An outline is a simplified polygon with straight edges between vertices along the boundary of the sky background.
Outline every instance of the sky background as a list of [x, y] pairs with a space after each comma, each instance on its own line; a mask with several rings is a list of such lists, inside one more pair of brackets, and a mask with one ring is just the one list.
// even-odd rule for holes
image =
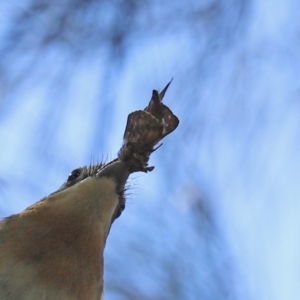
[[107, 157], [113, 159], [120, 148], [128, 114], [147, 105], [153, 89], [161, 90], [173, 76], [173, 81], [163, 100], [181, 120], [178, 129], [164, 140], [164, 145], [151, 156], [150, 164], [157, 166], [152, 173], [131, 175], [127, 208], [113, 226], [105, 249], [105, 299], [195, 299], [300, 300], [300, 217], [299, 153], [300, 123], [300, 2], [295, 0], [280, 1], [206, 0], [195, 1], [79, 0], [24, 0], [0, 1], [0, 218], [16, 213], [54, 191], [62, 184], [73, 169]]

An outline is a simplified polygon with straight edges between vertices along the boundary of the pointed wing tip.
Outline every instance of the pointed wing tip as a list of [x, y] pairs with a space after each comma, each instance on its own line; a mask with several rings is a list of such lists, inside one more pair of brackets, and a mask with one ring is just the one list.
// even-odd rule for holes
[[166, 91], [172, 82], [173, 81], [173, 77], [172, 76], [170, 80], [163, 90], [163, 91], [167, 92]]
[[165, 87], [160, 93], [159, 96], [160, 96], [160, 100], [162, 101], [165, 94], [168, 88], [172, 82], [173, 80], [173, 76], [171, 79]]

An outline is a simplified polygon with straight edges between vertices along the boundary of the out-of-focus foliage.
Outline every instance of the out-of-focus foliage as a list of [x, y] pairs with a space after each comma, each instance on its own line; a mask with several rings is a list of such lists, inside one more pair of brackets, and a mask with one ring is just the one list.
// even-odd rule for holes
[[18, 211], [53, 191], [61, 184], [72, 169], [106, 157], [113, 158], [120, 147], [128, 113], [147, 105], [152, 89], [163, 88], [173, 75], [174, 80], [165, 98], [181, 121], [179, 127], [153, 155], [150, 162], [157, 167], [151, 174], [135, 176], [130, 183], [127, 209], [113, 226], [106, 248], [106, 299], [299, 299], [300, 293], [297, 277], [299, 270], [299, 223], [298, 219], [300, 189], [297, 180], [299, 167], [299, 40], [299, 4], [295, 1], [280, 2], [231, 0], [172, 1], [99, 1], [67, 0], [61, 1], [13, 0], [0, 3], [0, 136], [1, 140], [0, 199], [1, 217]]

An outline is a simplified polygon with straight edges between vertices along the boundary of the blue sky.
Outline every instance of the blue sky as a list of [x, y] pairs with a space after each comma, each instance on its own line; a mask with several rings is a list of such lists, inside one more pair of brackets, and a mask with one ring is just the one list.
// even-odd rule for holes
[[[228, 0], [219, 2], [218, 10], [211, 14], [196, 15], [197, 11], [214, 3], [209, 1], [197, 2], [191, 1], [185, 6], [176, 1], [170, 6], [154, 4], [141, 10], [137, 18], [139, 27], [133, 30], [123, 46], [126, 50], [120, 56], [110, 58], [110, 52], [105, 48], [87, 48], [77, 35], [66, 34], [80, 54], [74, 59], [62, 43], [40, 48], [40, 37], [52, 19], [51, 13], [33, 17], [36, 23], [30, 32], [23, 32], [23, 42], [15, 40], [16, 49], [8, 35], [14, 23], [14, 16], [30, 6], [16, 4], [2, 10], [4, 22], [0, 31], [0, 87], [0, 137], [2, 141], [0, 162], [0, 217], [17, 212], [57, 189], [73, 169], [90, 162], [91, 158], [114, 157], [120, 147], [127, 116], [131, 111], [144, 108], [150, 98], [152, 89], [162, 89], [169, 80], [175, 77], [165, 99], [181, 121], [178, 129], [165, 139], [163, 147], [153, 154], [150, 162], [157, 167], [151, 174], [137, 174], [131, 181], [133, 195], [129, 196], [127, 208], [114, 225], [106, 247], [106, 299], [127, 299], [119, 282], [154, 300], [164, 289], [163, 300], [179, 294], [182, 299], [284, 299], [295, 300], [300, 298], [299, 275], [300, 267], [299, 250], [300, 236], [299, 203], [300, 189], [298, 181], [300, 165], [299, 154], [299, 80], [300, 76], [299, 37], [299, 3], [295, 1], [252, 1], [246, 3]], [[176, 21], [170, 17], [180, 5]], [[96, 17], [87, 9], [86, 19]], [[194, 213], [203, 208], [201, 218]]]

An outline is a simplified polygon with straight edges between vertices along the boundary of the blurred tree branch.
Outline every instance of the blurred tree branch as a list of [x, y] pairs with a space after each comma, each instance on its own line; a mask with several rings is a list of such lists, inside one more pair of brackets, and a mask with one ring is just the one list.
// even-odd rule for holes
[[[201, 128], [199, 124], [202, 119], [200, 114], [205, 114], [205, 108], [201, 102], [202, 86], [198, 79], [201, 73], [209, 72], [218, 66], [218, 55], [233, 46], [243, 28], [243, 24], [247, 21], [246, 8], [250, 2], [225, 0], [172, 2], [167, 1], [107, 0], [67, 0], [61, 1], [29, 0], [12, 7], [7, 29], [0, 36], [0, 93], [2, 118], [5, 110], [18, 104], [19, 98], [18, 92], [26, 83], [35, 88], [35, 83], [46, 88], [50, 100], [41, 120], [54, 128], [68, 111], [74, 100], [65, 100], [68, 88], [78, 67], [86, 63], [92, 65], [99, 56], [107, 63], [104, 65], [99, 63], [99, 68], [105, 68], [105, 91], [99, 90], [99, 95], [115, 88], [111, 75], [113, 70], [117, 73], [133, 48], [143, 41], [158, 36], [176, 36], [183, 30], [193, 46], [188, 53], [183, 53], [181, 57], [192, 56], [192, 63], [183, 70], [185, 89], [178, 90], [178, 97], [186, 100], [181, 102], [182, 110], [187, 117], [184, 121], [187, 126], [183, 129], [184, 143], [189, 147], [182, 147], [181, 151], [166, 151], [165, 158], [175, 162], [182, 162], [187, 153], [192, 160], [180, 168], [185, 172], [190, 172], [198, 195], [202, 183], [193, 168], [192, 158], [197, 148], [193, 143], [199, 143]], [[106, 284], [107, 289], [125, 299], [198, 299], [212, 300], [235, 299], [235, 288], [232, 282], [234, 267], [213, 210], [208, 204], [209, 196], [202, 197], [194, 195], [187, 187], [183, 187], [176, 199], [192, 203], [182, 222], [182, 227], [175, 237], [169, 236], [168, 240], [158, 240], [137, 231], [137, 237], [130, 237], [122, 254], [125, 271], [114, 261], [108, 262], [107, 276], [110, 280]], [[156, 289], [146, 289], [140, 286], [140, 282], [136, 277], [128, 276], [128, 272], [133, 272], [137, 268], [145, 271], [144, 279], [154, 281]], [[105, 108], [105, 113], [97, 126], [111, 122], [110, 117], [115, 105], [107, 97], [101, 101]], [[167, 167], [164, 171], [169, 187], [184, 180], [174, 171]], [[158, 231], [165, 227], [167, 231], [172, 229], [172, 224], [168, 224], [161, 216], [154, 216], [160, 226], [152, 227], [153, 232]], [[51, 138], [44, 131], [40, 133], [39, 140], [45, 143], [44, 149], [50, 152]], [[135, 257], [140, 255], [139, 266], [131, 267], [132, 260], [127, 261], [126, 257]], [[107, 139], [108, 134], [104, 127], [102, 140]], [[56, 104], [60, 103], [59, 109], [54, 112]]]

